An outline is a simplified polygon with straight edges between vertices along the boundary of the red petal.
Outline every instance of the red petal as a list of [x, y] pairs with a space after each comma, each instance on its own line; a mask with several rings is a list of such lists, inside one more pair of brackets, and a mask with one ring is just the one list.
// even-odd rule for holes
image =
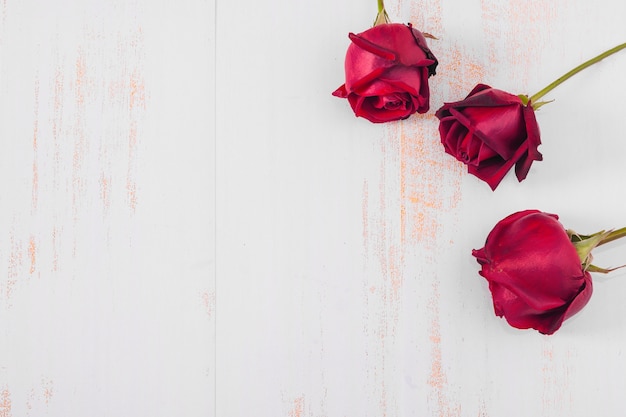
[[344, 84], [334, 91], [332, 94], [334, 96], [342, 98], [347, 98], [348, 94]]
[[497, 283], [509, 289], [528, 305], [537, 310], [553, 309], [572, 300], [584, 284], [584, 275], [579, 257], [564, 228], [553, 215], [542, 213], [531, 213], [505, 226], [498, 224], [490, 234], [485, 247], [489, 255], [489, 280]]

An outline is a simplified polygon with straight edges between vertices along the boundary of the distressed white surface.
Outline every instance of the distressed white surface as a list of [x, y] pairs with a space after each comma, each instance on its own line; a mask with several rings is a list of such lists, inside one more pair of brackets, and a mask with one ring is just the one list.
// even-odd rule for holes
[[[553, 336], [513, 329], [494, 316], [487, 287], [471, 254], [498, 220], [514, 211], [533, 207], [559, 214], [564, 225], [584, 233], [626, 225], [624, 111], [626, 52], [613, 56], [562, 85], [547, 98], [557, 100], [539, 111], [544, 161], [535, 164], [523, 184], [508, 176], [494, 194], [442, 151], [432, 113], [445, 101], [461, 99], [478, 81], [516, 93], [534, 93], [570, 68], [626, 39], [626, 4], [616, 1], [555, 0], [387, 1], [392, 20], [408, 22], [440, 39], [429, 43], [441, 64], [431, 83], [431, 113], [381, 127], [354, 117], [347, 103], [329, 94], [342, 83], [347, 33], [364, 31], [374, 18], [376, 1], [200, 1], [113, 0], [109, 2], [0, 0], [0, 416], [384, 416], [621, 416], [626, 369], [623, 347], [626, 340], [626, 271], [595, 277], [595, 292], [588, 306]], [[597, 264], [609, 266], [626, 262], [626, 246], [618, 241], [596, 252]]]
[[210, 2], [119, 1], [101, 2], [67, 1], [55, 2], [2, 0], [0, 4], [0, 223], [0, 416], [207, 416], [214, 411], [214, 192], [214, 4]]

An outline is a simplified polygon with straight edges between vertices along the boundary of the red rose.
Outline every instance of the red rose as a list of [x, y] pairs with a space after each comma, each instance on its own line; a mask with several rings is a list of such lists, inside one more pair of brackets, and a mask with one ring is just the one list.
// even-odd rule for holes
[[513, 214], [500, 221], [488, 235], [484, 248], [471, 252], [482, 266], [480, 273], [488, 281], [493, 300], [494, 309], [497, 316], [504, 317], [511, 326], [522, 329], [533, 328], [544, 334], [551, 334], [560, 328], [562, 322], [575, 314], [585, 306], [591, 297], [593, 288], [590, 273], [584, 270], [579, 256], [567, 232], [558, 220], [558, 216], [534, 210], [528, 210]]
[[508, 171], [515, 165], [516, 176], [520, 182], [525, 179], [533, 162], [542, 160], [542, 156], [537, 149], [540, 144], [539, 128], [535, 117], [533, 107], [528, 103], [523, 103], [520, 97], [479, 83], [464, 100], [445, 104], [435, 114], [440, 120], [439, 131], [445, 151], [467, 165], [469, 173], [488, 183], [492, 190], [496, 188]]
[[438, 62], [427, 46], [424, 36], [410, 25], [388, 23], [375, 26], [364, 32], [357, 35], [350, 33], [349, 37], [352, 42], [347, 51], [345, 62], [346, 82], [332, 94], [338, 97], [347, 98], [356, 116], [363, 117], [375, 123], [380, 123], [407, 118], [415, 112], [424, 113], [429, 110], [429, 94], [428, 77], [434, 74]]

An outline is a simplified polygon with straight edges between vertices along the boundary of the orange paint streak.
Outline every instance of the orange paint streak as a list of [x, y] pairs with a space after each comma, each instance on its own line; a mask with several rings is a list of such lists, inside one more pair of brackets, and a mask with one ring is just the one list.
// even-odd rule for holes
[[[132, 69], [128, 83], [128, 93], [130, 120], [129, 145], [129, 154], [127, 180], [127, 196], [130, 209], [134, 213], [136, 209], [138, 200], [136, 181], [134, 179], [136, 160], [138, 134], [137, 123], [146, 106], [146, 91], [144, 79], [139, 66]], [[143, 45], [143, 33], [140, 26], [136, 33], [131, 39], [130, 46], [135, 53], [140, 52]]]
[[[78, 139], [75, 144], [74, 149], [74, 154], [72, 157], [74, 168], [76, 170], [80, 169], [83, 160], [84, 146], [84, 136], [82, 130], [78, 134]], [[73, 181], [80, 183], [80, 179], [79, 181], [76, 177]]]
[[31, 389], [27, 397], [26, 403], [26, 407], [29, 411], [29, 415], [31, 410], [33, 409], [33, 404], [35, 401], [35, 390], [33, 389]]
[[36, 161], [32, 164], [32, 181], [31, 190], [32, 188], [31, 195], [31, 205], [33, 210], [37, 209], [38, 199], [39, 177], [38, 169], [38, 165]]
[[289, 417], [303, 417], [305, 402], [304, 396], [300, 396], [293, 401], [292, 407], [288, 414]]
[[79, 51], [79, 53], [75, 64], [76, 72], [76, 78], [75, 82], [76, 86], [76, 100], [79, 105], [83, 105], [85, 100], [84, 87], [86, 79], [86, 60], [85, 55], [83, 51]]
[[[4, 290], [4, 294], [6, 299], [9, 300], [12, 296], [15, 286], [17, 282], [18, 281], [10, 279], [6, 281], [6, 282]], [[10, 302], [9, 305], [10, 307]]]
[[63, 103], [62, 99], [63, 95], [64, 85], [63, 73], [61, 68], [56, 68], [54, 83], [53, 108], [52, 130], [53, 142], [53, 149], [54, 168], [53, 185], [57, 185], [58, 171], [61, 165], [61, 160], [60, 156], [61, 152], [61, 142], [60, 138], [61, 134], [61, 128], [63, 121], [62, 107]]
[[129, 131], [129, 159], [133, 159], [135, 155], [137, 143], [137, 122], [133, 120], [131, 123]]
[[429, 303], [429, 309], [431, 316], [431, 325], [429, 331], [429, 339], [431, 343], [431, 371], [429, 376], [428, 383], [434, 391], [434, 395], [437, 405], [437, 415], [440, 417], [457, 417], [461, 415], [461, 406], [455, 403], [451, 404], [446, 395], [447, 379], [445, 371], [443, 367], [442, 350], [442, 341], [440, 329], [439, 312], [439, 285], [438, 281], [433, 281], [433, 295]]
[[494, 5], [492, 0], [481, 0], [481, 18], [483, 30], [485, 33], [485, 39], [488, 46], [487, 48], [488, 54], [488, 62], [492, 63], [495, 71], [501, 61], [499, 55], [500, 51], [496, 44], [496, 40], [500, 39], [502, 35], [502, 27], [499, 23], [501, 14], [497, 7], [493, 7]]
[[52, 380], [45, 380], [42, 382], [43, 388], [43, 397], [46, 405], [48, 405], [53, 396], [54, 392], [54, 389]]
[[412, 125], [402, 125], [398, 132], [401, 143], [400, 185], [401, 201], [400, 217], [401, 221], [401, 241], [403, 246], [419, 244], [431, 249], [437, 242], [438, 232], [440, 227], [438, 217], [439, 212], [445, 209], [443, 198], [440, 192], [444, 185], [444, 173], [449, 167], [449, 161], [442, 159], [440, 145], [431, 140], [438, 134], [433, 116], [426, 116], [427, 120], [422, 120]]
[[[528, 66], [529, 62], [541, 62], [541, 48], [537, 48], [550, 33], [551, 23], [558, 14], [555, 3], [538, 0], [503, 2], [496, 0], [481, 0], [481, 11], [487, 49], [489, 53], [490, 70], [495, 73], [500, 72], [502, 68], [512, 68], [511, 75], [518, 85], [519, 91], [510, 91], [515, 94], [531, 94], [536, 91], [524, 91], [531, 75], [537, 71], [541, 71], [541, 66]], [[498, 42], [503, 39], [506, 43], [506, 47], [502, 48]], [[504, 15], [508, 24], [502, 25], [502, 19]], [[529, 27], [543, 28], [540, 30], [528, 30]], [[546, 83], [553, 80], [545, 80]]]
[[431, 367], [431, 371], [428, 382], [430, 386], [440, 392], [444, 386], [446, 381], [445, 375], [442, 368], [441, 347], [441, 341], [439, 317], [438, 311], [439, 297], [438, 289], [439, 285], [437, 281], [433, 285], [433, 296], [429, 303], [429, 310], [432, 316], [429, 334], [429, 338], [431, 342], [432, 354]]
[[129, 204], [130, 207], [133, 212], [136, 210], [137, 202], [137, 187], [135, 182], [129, 179], [126, 184], [127, 196]]
[[75, 96], [77, 109], [75, 113], [75, 125], [74, 132], [75, 134], [74, 147], [72, 158], [72, 212], [74, 221], [78, 220], [79, 204], [83, 195], [85, 187], [85, 181], [82, 175], [83, 163], [85, 156], [87, 145], [85, 134], [84, 120], [86, 103], [85, 103], [87, 80], [86, 74], [87, 72], [87, 66], [85, 54], [83, 50], [79, 50], [75, 65]]
[[133, 174], [136, 156], [137, 140], [137, 122], [133, 119], [130, 126], [128, 143], [129, 149], [129, 155], [126, 190], [127, 188], [127, 196], [131, 210], [134, 212], [137, 205], [137, 187], [135, 182], [133, 179]]
[[[392, 301], [395, 305], [400, 300], [401, 294], [401, 290], [404, 280], [402, 271], [402, 267], [403, 259], [401, 258], [398, 260], [397, 250], [395, 246], [391, 246], [389, 250], [389, 273], [391, 289]], [[397, 316], [396, 319], [397, 322]]]
[[58, 270], [58, 264], [59, 258], [57, 244], [57, 229], [53, 227], [52, 234], [52, 258], [53, 256], [52, 263], [52, 272], [57, 272]]
[[103, 173], [101, 173], [100, 182], [100, 195], [105, 213], [107, 212], [110, 205], [111, 183], [110, 177], [107, 176]]
[[6, 281], [4, 293], [6, 299], [8, 300], [11, 298], [13, 290], [17, 282], [17, 278], [19, 275], [22, 264], [22, 247], [21, 243], [16, 241], [14, 236], [12, 234], [10, 237], [11, 246], [11, 250], [9, 254], [8, 261], [7, 279]]
[[36, 239], [32, 236], [30, 237], [28, 250], [30, 261], [30, 267], [29, 272], [31, 275], [35, 272], [36, 266], [36, 258], [37, 246], [35, 240]]
[[[535, 46], [542, 44], [542, 39], [550, 33], [545, 30], [520, 30], [520, 28], [527, 28], [531, 24], [536, 27], [541, 28], [548, 28], [552, 27], [551, 23], [557, 15], [554, 2], [547, 2], [539, 0], [529, 0], [523, 1], [510, 2], [507, 12], [507, 18], [510, 19], [511, 26], [511, 31], [506, 35], [507, 47], [505, 50], [507, 59], [511, 64], [513, 68], [520, 68], [525, 69], [529, 62], [540, 62], [540, 56], [541, 49]], [[523, 85], [519, 87], [521, 88], [528, 84], [531, 71], [523, 70], [519, 72], [519, 78]], [[546, 84], [553, 79], [551, 76], [549, 80], [545, 80]], [[519, 93], [526, 93], [526, 91], [519, 91]]]
[[571, 415], [574, 408], [570, 381], [576, 377], [571, 374], [570, 366], [577, 361], [572, 359], [570, 350], [555, 350], [550, 339], [544, 340], [542, 353], [542, 374], [543, 378], [542, 401], [543, 415]]
[[8, 389], [4, 388], [0, 393], [0, 417], [12, 417], [12, 411], [11, 395]]
[[129, 104], [131, 112], [135, 107], [140, 107], [145, 109], [145, 84], [143, 79], [140, 75], [136, 69], [132, 74], [130, 80], [130, 91]]
[[417, 29], [423, 32], [427, 32], [436, 37], [440, 37], [444, 31], [441, 18], [442, 12], [441, 0], [423, 0], [419, 2], [411, 2], [410, 20]]
[[[124, 56], [129, 56], [128, 62], [135, 64], [130, 67], [125, 67], [116, 79], [110, 82], [106, 87], [108, 99], [115, 106], [122, 104], [127, 107], [123, 110], [128, 114], [127, 124], [127, 160], [126, 177], [120, 190], [125, 191], [125, 200], [132, 214], [136, 211], [139, 200], [139, 188], [136, 177], [138, 154], [138, 145], [141, 134], [140, 130], [141, 122], [145, 112], [147, 93], [145, 80], [142, 73], [141, 60], [143, 44], [143, 33], [140, 27], [133, 33], [128, 34], [127, 41], [118, 43], [118, 51]], [[118, 190], [116, 181], [107, 173], [102, 173], [100, 180], [101, 198], [105, 207], [109, 206], [111, 199], [110, 195], [113, 189]], [[106, 149], [102, 154], [102, 159], [106, 158]]]
[[438, 68], [441, 72], [446, 74], [449, 89], [451, 96], [445, 97], [445, 101], [456, 101], [465, 98], [474, 86], [479, 83], [485, 83], [486, 73], [486, 69], [483, 65], [476, 61], [474, 57], [465, 53], [457, 47], [454, 47], [444, 53], [444, 57], [445, 61], [441, 62]]
[[26, 399], [25, 406], [28, 411], [28, 416], [32, 410], [36, 408], [43, 403], [48, 406], [54, 394], [54, 390], [53, 381], [48, 379], [42, 378], [41, 382], [41, 386], [36, 388], [31, 388], [28, 392]]

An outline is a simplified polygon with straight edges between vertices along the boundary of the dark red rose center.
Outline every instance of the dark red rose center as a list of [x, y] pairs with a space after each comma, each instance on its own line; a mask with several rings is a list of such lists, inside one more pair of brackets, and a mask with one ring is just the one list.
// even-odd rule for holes
[[385, 108], [389, 110], [393, 110], [401, 108], [403, 106], [403, 102], [398, 100], [394, 101], [387, 102], [385, 105]]
[[391, 96], [382, 96], [378, 97], [373, 104], [374, 107], [378, 109], [392, 110], [402, 110], [406, 109], [406, 100], [399, 95], [393, 95]]

